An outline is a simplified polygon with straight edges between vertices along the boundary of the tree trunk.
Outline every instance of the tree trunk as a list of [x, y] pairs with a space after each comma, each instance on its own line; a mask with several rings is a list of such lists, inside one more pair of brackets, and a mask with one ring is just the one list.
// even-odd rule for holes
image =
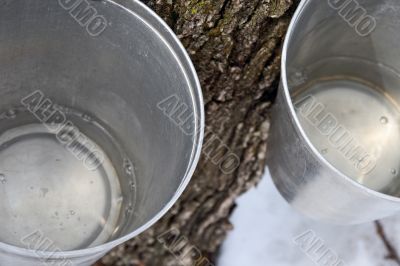
[[[144, 2], [158, 13], [170, 26], [178, 36], [188, 51], [198, 72], [204, 95], [206, 115], [206, 132], [203, 153], [196, 172], [184, 194], [167, 215], [149, 230], [125, 244], [118, 247], [105, 257], [99, 265], [147, 265], [151, 266], [200, 265], [213, 265], [219, 248], [227, 233], [232, 227], [228, 219], [235, 205], [235, 199], [258, 182], [264, 171], [269, 125], [269, 110], [279, 84], [280, 56], [282, 41], [297, 1], [284, 0], [149, 0]], [[235, 159], [241, 160], [239, 165], [235, 166]]]

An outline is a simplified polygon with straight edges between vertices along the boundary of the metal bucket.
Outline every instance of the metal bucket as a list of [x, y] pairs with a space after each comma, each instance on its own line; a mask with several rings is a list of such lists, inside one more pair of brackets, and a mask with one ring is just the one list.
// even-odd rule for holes
[[203, 135], [204, 114], [201, 90], [193, 65], [178, 39], [163, 21], [144, 5], [134, 0], [103, 1], [59, 0], [28, 1], [24, 0], [5, 0], [0, 3], [0, 197], [0, 265], [90, 265], [114, 247], [134, 237], [154, 224], [174, 203], [183, 191], [193, 173], [199, 157]]
[[302, 1], [291, 23], [284, 47], [282, 59], [282, 73], [281, 86], [274, 111], [270, 141], [269, 166], [276, 186], [286, 200], [297, 209], [315, 219], [340, 224], [352, 224], [370, 221], [390, 215], [400, 210], [400, 154], [398, 148], [400, 144], [400, 56], [396, 48], [400, 42], [399, 28], [400, 6], [399, 1], [389, 0], [380, 1], [364, 0], [310, 0]]

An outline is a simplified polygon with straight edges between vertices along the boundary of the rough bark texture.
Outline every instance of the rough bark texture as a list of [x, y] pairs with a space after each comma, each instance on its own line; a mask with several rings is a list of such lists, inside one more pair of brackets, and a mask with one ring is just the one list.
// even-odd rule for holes
[[[101, 261], [100, 265], [174, 265], [213, 265], [219, 248], [227, 233], [232, 227], [228, 219], [235, 205], [235, 199], [258, 182], [264, 171], [269, 125], [269, 109], [274, 99], [279, 81], [280, 55], [282, 41], [297, 1], [287, 0], [149, 0], [144, 2], [165, 19], [181, 40], [188, 51], [198, 72], [204, 94], [207, 126], [204, 151], [196, 172], [188, 188], [166, 217], [140, 236], [114, 250]], [[231, 174], [225, 174], [221, 171], [220, 163], [216, 163], [217, 154], [210, 149], [225, 145], [240, 158], [240, 165]]]

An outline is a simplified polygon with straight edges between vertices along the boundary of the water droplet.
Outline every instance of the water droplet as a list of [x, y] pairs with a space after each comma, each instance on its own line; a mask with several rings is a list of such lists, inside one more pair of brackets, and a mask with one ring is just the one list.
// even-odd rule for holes
[[86, 114], [82, 114], [81, 116], [83, 120], [87, 122], [91, 122], [93, 120], [92, 117]]
[[124, 162], [124, 166], [123, 166], [125, 170], [125, 172], [129, 175], [133, 175], [133, 172], [134, 170], [132, 162], [128, 159], [125, 159]]
[[132, 205], [129, 204], [125, 211], [127, 216], [133, 212], [133, 208]]
[[321, 154], [327, 154], [328, 153], [328, 149], [326, 148], [325, 148], [321, 150]]
[[133, 191], [136, 189], [136, 185], [132, 180], [129, 184], [130, 190]]
[[71, 210], [70, 213], [71, 215], [75, 215], [75, 211]]
[[5, 114], [5, 118], [10, 119], [14, 119], [16, 116], [16, 111], [14, 109], [10, 109], [6, 111]]
[[7, 183], [7, 180], [5, 175], [4, 174], [0, 174], [0, 182], [3, 184]]
[[388, 118], [384, 116], [383, 115], [380, 119], [380, 123], [383, 124], [387, 124], [388, 122]]
[[397, 174], [397, 170], [393, 168], [390, 170], [390, 171], [392, 175], [396, 175]]

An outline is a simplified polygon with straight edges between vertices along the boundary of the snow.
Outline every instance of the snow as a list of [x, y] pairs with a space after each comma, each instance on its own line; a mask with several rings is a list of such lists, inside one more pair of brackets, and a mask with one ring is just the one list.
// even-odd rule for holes
[[[327, 264], [320, 263], [310, 252], [303, 252], [302, 248], [294, 242], [296, 238], [309, 231], [313, 232], [317, 238], [321, 240], [325, 248], [334, 252], [343, 263], [339, 266], [349, 265], [354, 266], [390, 266], [398, 265], [395, 261], [386, 259], [388, 252], [382, 240], [376, 232], [376, 227], [373, 222], [355, 226], [335, 226], [311, 220], [294, 211], [275, 189], [268, 170], [259, 185], [238, 199], [238, 206], [231, 217], [231, 221], [235, 228], [228, 236], [222, 248], [222, 252], [217, 264], [219, 266], [299, 266], [322, 265], [335, 265], [335, 263]], [[385, 219], [381, 222], [390, 241], [399, 251], [400, 245], [400, 215]]]

